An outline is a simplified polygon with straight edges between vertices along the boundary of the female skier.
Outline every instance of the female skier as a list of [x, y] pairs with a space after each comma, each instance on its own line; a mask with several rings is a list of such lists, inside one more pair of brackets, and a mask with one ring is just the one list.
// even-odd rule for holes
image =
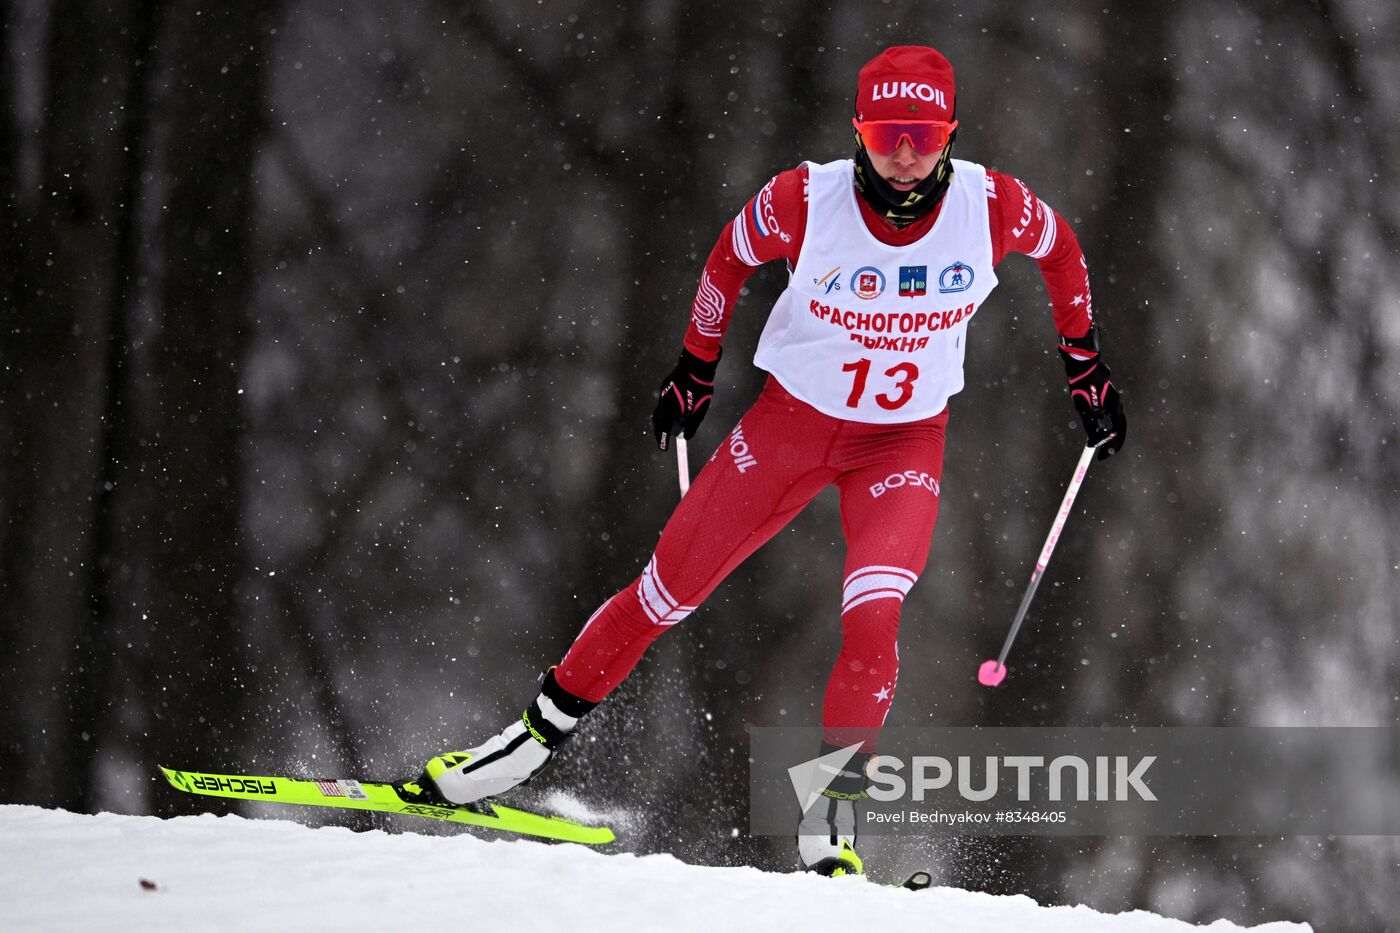
[[823, 753], [860, 742], [861, 750], [798, 824], [798, 848], [803, 867], [828, 874], [860, 873], [854, 804], [866, 787], [865, 766], [892, 702], [898, 674], [896, 639], [902, 602], [925, 566], [938, 509], [948, 402], [962, 387], [967, 326], [998, 281], [994, 270], [1009, 253], [1023, 253], [1037, 261], [1049, 295], [1071, 397], [1100, 460], [1120, 450], [1126, 436], [1122, 403], [1099, 352], [1086, 264], [1071, 227], [1018, 179], [950, 156], [956, 133], [954, 71], [932, 47], [890, 47], [861, 68], [855, 104], [855, 158], [802, 164], [771, 179], [724, 229], [701, 275], [679, 361], [661, 386], [653, 421], [658, 446], [665, 451], [678, 430], [690, 439], [710, 406], [721, 343], [741, 288], [756, 266], [782, 259], [791, 278], [767, 318], [754, 363], [770, 374], [760, 397], [738, 422], [673, 512], [643, 573], [596, 610], [520, 718], [474, 749], [437, 756], [426, 764], [423, 785], [458, 805], [506, 792], [539, 772], [586, 714], [628, 675], [653, 639], [694, 611], [724, 578], [829, 485], [837, 486], [847, 547], [841, 607], [842, 647], [825, 689]]

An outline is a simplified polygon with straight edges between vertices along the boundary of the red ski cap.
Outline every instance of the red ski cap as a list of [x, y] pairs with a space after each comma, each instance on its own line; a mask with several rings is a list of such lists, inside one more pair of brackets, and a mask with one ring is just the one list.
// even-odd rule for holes
[[954, 71], [947, 59], [933, 48], [918, 46], [895, 46], [887, 49], [867, 63], [859, 72], [856, 105], [856, 118], [861, 121], [950, 121], [954, 110], [955, 90]]

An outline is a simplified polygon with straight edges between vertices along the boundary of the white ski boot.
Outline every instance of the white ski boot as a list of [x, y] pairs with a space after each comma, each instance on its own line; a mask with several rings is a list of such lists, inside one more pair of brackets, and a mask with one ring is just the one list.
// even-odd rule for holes
[[[866, 769], [871, 753], [856, 753], [833, 779], [799, 821], [797, 833], [798, 852], [804, 869], [832, 877], [863, 874], [863, 866], [855, 848], [858, 822], [854, 804], [864, 796], [868, 783]], [[823, 742], [820, 755], [839, 751], [839, 746]]]
[[501, 794], [525, 783], [545, 768], [554, 753], [572, 733], [580, 718], [597, 705], [570, 694], [559, 685], [551, 668], [544, 676], [540, 692], [524, 711], [521, 718], [484, 743], [470, 750], [445, 753], [428, 760], [421, 781], [447, 801], [456, 805], [472, 803], [487, 797]]

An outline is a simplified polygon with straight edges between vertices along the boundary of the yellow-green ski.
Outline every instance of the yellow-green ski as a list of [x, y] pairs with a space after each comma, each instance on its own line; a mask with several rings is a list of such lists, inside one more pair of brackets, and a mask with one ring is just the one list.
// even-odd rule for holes
[[309, 780], [275, 776], [234, 775], [181, 771], [161, 766], [161, 770], [173, 788], [191, 794], [260, 801], [271, 803], [319, 806], [401, 814], [448, 822], [490, 828], [516, 834], [593, 845], [611, 843], [615, 838], [613, 831], [606, 826], [588, 826], [563, 818], [513, 809], [491, 801], [465, 806], [446, 805], [428, 800], [417, 785], [380, 783], [345, 779]]

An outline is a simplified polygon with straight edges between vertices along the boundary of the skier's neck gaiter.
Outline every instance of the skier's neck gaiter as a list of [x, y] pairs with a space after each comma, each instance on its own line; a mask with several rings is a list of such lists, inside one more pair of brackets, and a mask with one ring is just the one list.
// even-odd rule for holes
[[953, 172], [951, 164], [951, 140], [933, 171], [918, 186], [907, 192], [898, 191], [876, 172], [863, 143], [857, 135], [857, 148], [855, 160], [855, 181], [857, 189], [870, 206], [897, 228], [902, 228], [925, 216], [936, 207], [950, 185]]

